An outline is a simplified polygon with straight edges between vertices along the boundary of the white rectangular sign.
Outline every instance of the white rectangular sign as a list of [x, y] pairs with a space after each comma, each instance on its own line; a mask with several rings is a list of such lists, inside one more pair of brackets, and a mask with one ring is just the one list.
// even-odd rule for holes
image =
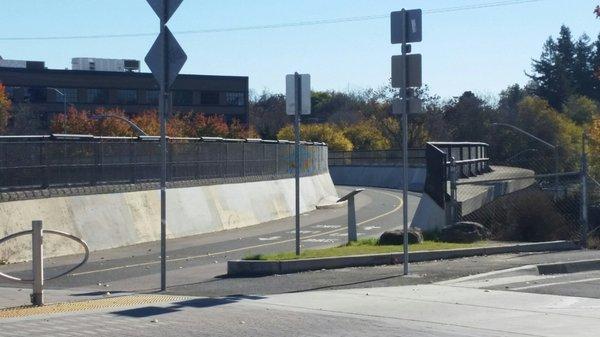
[[[298, 85], [295, 74], [286, 75], [286, 115], [296, 115], [298, 92]], [[300, 115], [311, 115], [311, 77], [307, 74], [300, 74], [300, 84]]]

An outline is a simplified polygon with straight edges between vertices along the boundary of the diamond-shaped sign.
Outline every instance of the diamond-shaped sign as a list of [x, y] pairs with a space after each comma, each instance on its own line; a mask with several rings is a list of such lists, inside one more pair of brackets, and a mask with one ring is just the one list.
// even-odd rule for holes
[[173, 35], [166, 26], [165, 33], [167, 35], [168, 53], [168, 67], [165, 72], [164, 66], [164, 62], [162, 58], [162, 52], [164, 45], [164, 37], [161, 33], [150, 50], [145, 59], [146, 63], [157, 80], [161, 85], [166, 82], [166, 89], [170, 88], [173, 84], [177, 76], [183, 67], [187, 60], [187, 56]]
[[[158, 16], [159, 18], [163, 19], [166, 24], [169, 20], [176, 11], [183, 1], [184, 0], [146, 0]], [[166, 14], [165, 11], [165, 6], [166, 4]]]

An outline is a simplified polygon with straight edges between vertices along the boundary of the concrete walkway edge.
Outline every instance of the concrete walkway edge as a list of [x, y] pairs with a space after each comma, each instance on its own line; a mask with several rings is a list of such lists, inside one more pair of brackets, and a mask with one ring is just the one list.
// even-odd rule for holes
[[[403, 259], [403, 253], [382, 254], [336, 257], [312, 259], [306, 259], [279, 261], [263, 261], [241, 260], [228, 261], [228, 276], [231, 277], [279, 275], [326, 269], [336, 269], [354, 267], [362, 267], [400, 264]], [[552, 242], [530, 243], [473, 248], [446, 250], [413, 252], [409, 253], [409, 262], [420, 262], [478, 256], [517, 253], [577, 250], [581, 247], [570, 241], [554, 241]]]

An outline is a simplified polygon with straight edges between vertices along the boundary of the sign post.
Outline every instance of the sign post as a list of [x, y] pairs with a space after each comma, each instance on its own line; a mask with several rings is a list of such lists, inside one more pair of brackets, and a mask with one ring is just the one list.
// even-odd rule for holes
[[301, 241], [300, 210], [300, 133], [301, 115], [310, 115], [311, 111], [311, 94], [310, 75], [306, 74], [302, 75], [296, 72], [295, 74], [286, 76], [286, 114], [294, 117], [295, 149], [294, 165], [295, 171], [295, 207], [296, 211], [295, 218], [295, 251], [298, 257], [301, 253], [300, 245]]
[[167, 119], [171, 112], [170, 95], [170, 90], [177, 76], [188, 58], [168, 28], [166, 24], [181, 4], [183, 0], [146, 0], [160, 19], [160, 34], [145, 59], [146, 63], [149, 67], [159, 84], [160, 88], [159, 105], [161, 157], [160, 189], [161, 209], [161, 291], [165, 291], [167, 286], [166, 277], [166, 230], [167, 226], [166, 215], [166, 191], [167, 169], [167, 142], [166, 129]]
[[409, 94], [408, 88], [422, 87], [422, 59], [420, 54], [408, 55], [412, 50], [410, 43], [422, 41], [422, 12], [420, 9], [416, 10], [403, 10], [391, 13], [391, 44], [401, 44], [402, 51], [402, 55], [392, 57], [392, 87], [399, 88], [399, 99], [394, 102], [393, 107], [393, 113], [402, 117], [403, 156], [403, 235], [404, 240], [403, 245], [403, 258], [404, 276], [409, 274], [408, 227], [408, 113], [417, 114], [422, 112], [422, 103], [420, 99], [412, 97], [412, 93]]

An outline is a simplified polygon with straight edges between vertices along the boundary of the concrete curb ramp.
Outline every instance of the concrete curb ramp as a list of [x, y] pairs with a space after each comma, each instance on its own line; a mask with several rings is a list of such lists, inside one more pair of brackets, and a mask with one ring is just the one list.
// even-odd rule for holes
[[573, 273], [584, 272], [589, 271], [600, 270], [600, 260], [583, 260], [585, 261], [580, 261], [560, 263], [546, 264], [537, 266], [538, 272], [541, 275], [568, 274]]
[[[403, 259], [403, 253], [393, 253], [391, 254], [381, 254], [339, 257], [277, 261], [246, 261], [242, 260], [228, 261], [228, 277], [279, 275], [326, 269], [336, 269], [354, 267], [363, 267], [400, 264]], [[462, 249], [431, 251], [413, 252], [409, 253], [409, 262], [421, 262], [479, 256], [501, 254], [535, 252], [576, 250], [581, 248], [571, 241], [556, 241], [550, 242], [521, 244]]]

